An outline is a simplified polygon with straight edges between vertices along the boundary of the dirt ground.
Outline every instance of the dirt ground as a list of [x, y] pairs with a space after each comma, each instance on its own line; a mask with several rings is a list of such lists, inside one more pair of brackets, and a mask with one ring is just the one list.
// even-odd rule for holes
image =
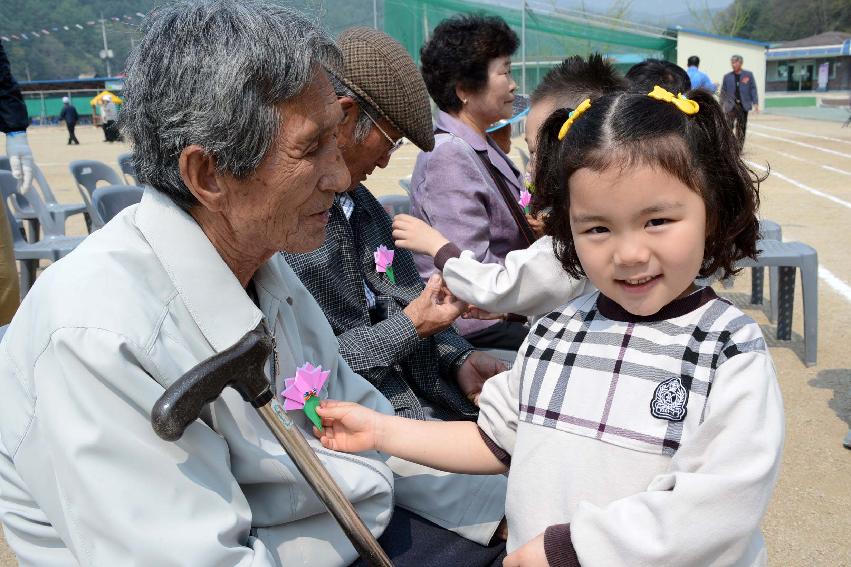
[[[800, 277], [797, 287], [792, 341], [774, 340], [775, 329], [759, 306], [750, 306], [750, 274], [746, 269], [730, 289], [716, 288], [760, 322], [771, 347], [785, 401], [787, 436], [780, 479], [763, 524], [772, 567], [851, 566], [851, 452], [841, 444], [851, 425], [851, 362], [847, 350], [851, 334], [851, 256], [848, 252], [851, 220], [851, 128], [841, 128], [839, 123], [751, 113], [745, 158], [760, 166], [770, 165], [773, 173], [761, 187], [762, 217], [781, 223], [784, 240], [798, 240], [814, 246], [820, 254], [818, 364], [808, 369], [802, 362], [803, 349]], [[117, 168], [116, 156], [129, 149], [123, 144], [106, 144], [99, 129], [79, 127], [80, 146], [65, 146], [64, 128], [32, 128], [29, 137], [35, 155], [60, 202], [81, 202], [67, 166], [74, 159], [99, 159]], [[376, 171], [366, 184], [378, 195], [403, 193], [397, 180], [411, 173], [418, 149], [407, 144], [394, 155], [388, 168]], [[80, 216], [68, 220], [68, 234], [86, 234]], [[15, 565], [13, 556], [0, 539], [0, 565]], [[516, 150], [511, 154], [520, 163]]]

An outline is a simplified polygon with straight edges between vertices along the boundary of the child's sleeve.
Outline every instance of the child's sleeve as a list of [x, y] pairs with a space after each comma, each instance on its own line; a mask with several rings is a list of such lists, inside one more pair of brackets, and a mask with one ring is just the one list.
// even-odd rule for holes
[[582, 501], [569, 524], [551, 526], [545, 531], [544, 545], [551, 565], [581, 565], [585, 567], [620, 565], [675, 565], [679, 566], [753, 564], [764, 552], [758, 532], [760, 522], [769, 502], [778, 473], [784, 434], [784, 420], [781, 395], [770, 356], [765, 352], [749, 352], [733, 356], [717, 369], [705, 412], [705, 420], [688, 443], [680, 447], [671, 462], [670, 470], [654, 478], [647, 490], [601, 507]]
[[551, 236], [543, 236], [528, 248], [509, 252], [503, 264], [479, 262], [471, 251], [460, 251], [455, 245], [447, 244], [435, 257], [435, 266], [442, 271], [447, 287], [460, 299], [482, 309], [495, 313], [514, 313], [532, 317], [546, 314], [576, 297], [593, 291], [593, 286], [584, 278], [577, 280], [567, 275], [555, 255]]
[[519, 411], [519, 387], [524, 365], [524, 358], [522, 354], [526, 349], [527, 341], [524, 342], [511, 369], [495, 376], [486, 381], [479, 399], [479, 416], [477, 422], [480, 433], [486, 445], [504, 465], [509, 466], [515, 443]]

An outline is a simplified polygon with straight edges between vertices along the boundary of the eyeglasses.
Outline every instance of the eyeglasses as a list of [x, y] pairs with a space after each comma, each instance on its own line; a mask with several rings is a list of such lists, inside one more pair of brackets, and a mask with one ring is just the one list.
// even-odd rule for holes
[[361, 109], [364, 113], [390, 144], [390, 147], [387, 152], [388, 156], [392, 155], [395, 151], [401, 147], [403, 143], [403, 137], [401, 137], [395, 141], [381, 128], [377, 122], [363, 107], [361, 104]]

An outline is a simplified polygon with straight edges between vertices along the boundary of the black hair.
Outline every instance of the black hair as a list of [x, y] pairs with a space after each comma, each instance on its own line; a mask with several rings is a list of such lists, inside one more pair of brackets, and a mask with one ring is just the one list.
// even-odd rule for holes
[[439, 108], [445, 112], [458, 112], [463, 104], [456, 94], [457, 85], [476, 93], [485, 88], [488, 81], [488, 65], [493, 59], [512, 55], [520, 44], [517, 35], [502, 18], [477, 14], [455, 16], [444, 20], [438, 24], [431, 37], [420, 50], [422, 72], [429, 94]]
[[588, 56], [587, 60], [578, 55], [569, 57], [548, 72], [543, 78], [531, 95], [531, 101], [533, 105], [545, 100], [555, 100], [557, 107], [565, 107], [574, 108], [586, 98], [596, 98], [604, 94], [627, 89], [628, 83], [600, 53], [593, 53]]
[[533, 214], [550, 207], [553, 213], [545, 217], [545, 233], [552, 235], [554, 250], [566, 272], [574, 277], [585, 276], [575, 249], [570, 226], [569, 209], [570, 205], [569, 180], [576, 171], [585, 167], [600, 173], [614, 166], [624, 170], [639, 165], [649, 165], [675, 177], [702, 197], [706, 210], [706, 237], [703, 263], [698, 275], [705, 277], [718, 273], [722, 278], [736, 273], [735, 263], [745, 257], [756, 258], [758, 230], [759, 183], [763, 180], [745, 165], [741, 158], [737, 143], [720, 106], [710, 93], [700, 89], [688, 92], [687, 97], [699, 104], [699, 112], [689, 116], [672, 104], [654, 99], [639, 93], [615, 93], [598, 98], [571, 126], [564, 140], [558, 141], [557, 135], [568, 115], [566, 108], [553, 113], [541, 127], [535, 165], [535, 198], [532, 204]]
[[700, 58], [697, 56], [692, 55], [688, 58], [687, 62], [687, 66], [691, 67], [692, 66], [699, 67], [700, 62]]
[[691, 82], [687, 72], [677, 65], [671, 62], [657, 59], [648, 59], [631, 67], [624, 77], [629, 81], [631, 90], [645, 94], [651, 92], [654, 86], [658, 85], [675, 94], [688, 92], [691, 88]]

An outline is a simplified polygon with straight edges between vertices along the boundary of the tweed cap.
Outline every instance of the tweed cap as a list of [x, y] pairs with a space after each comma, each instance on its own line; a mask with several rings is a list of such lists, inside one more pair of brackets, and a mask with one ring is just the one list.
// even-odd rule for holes
[[376, 110], [407, 138], [424, 151], [431, 151], [434, 146], [434, 138], [429, 96], [421, 74], [410, 56], [401, 44], [383, 32], [368, 27], [354, 27], [344, 31], [338, 39], [338, 44], [343, 53], [344, 69], [341, 81]]

